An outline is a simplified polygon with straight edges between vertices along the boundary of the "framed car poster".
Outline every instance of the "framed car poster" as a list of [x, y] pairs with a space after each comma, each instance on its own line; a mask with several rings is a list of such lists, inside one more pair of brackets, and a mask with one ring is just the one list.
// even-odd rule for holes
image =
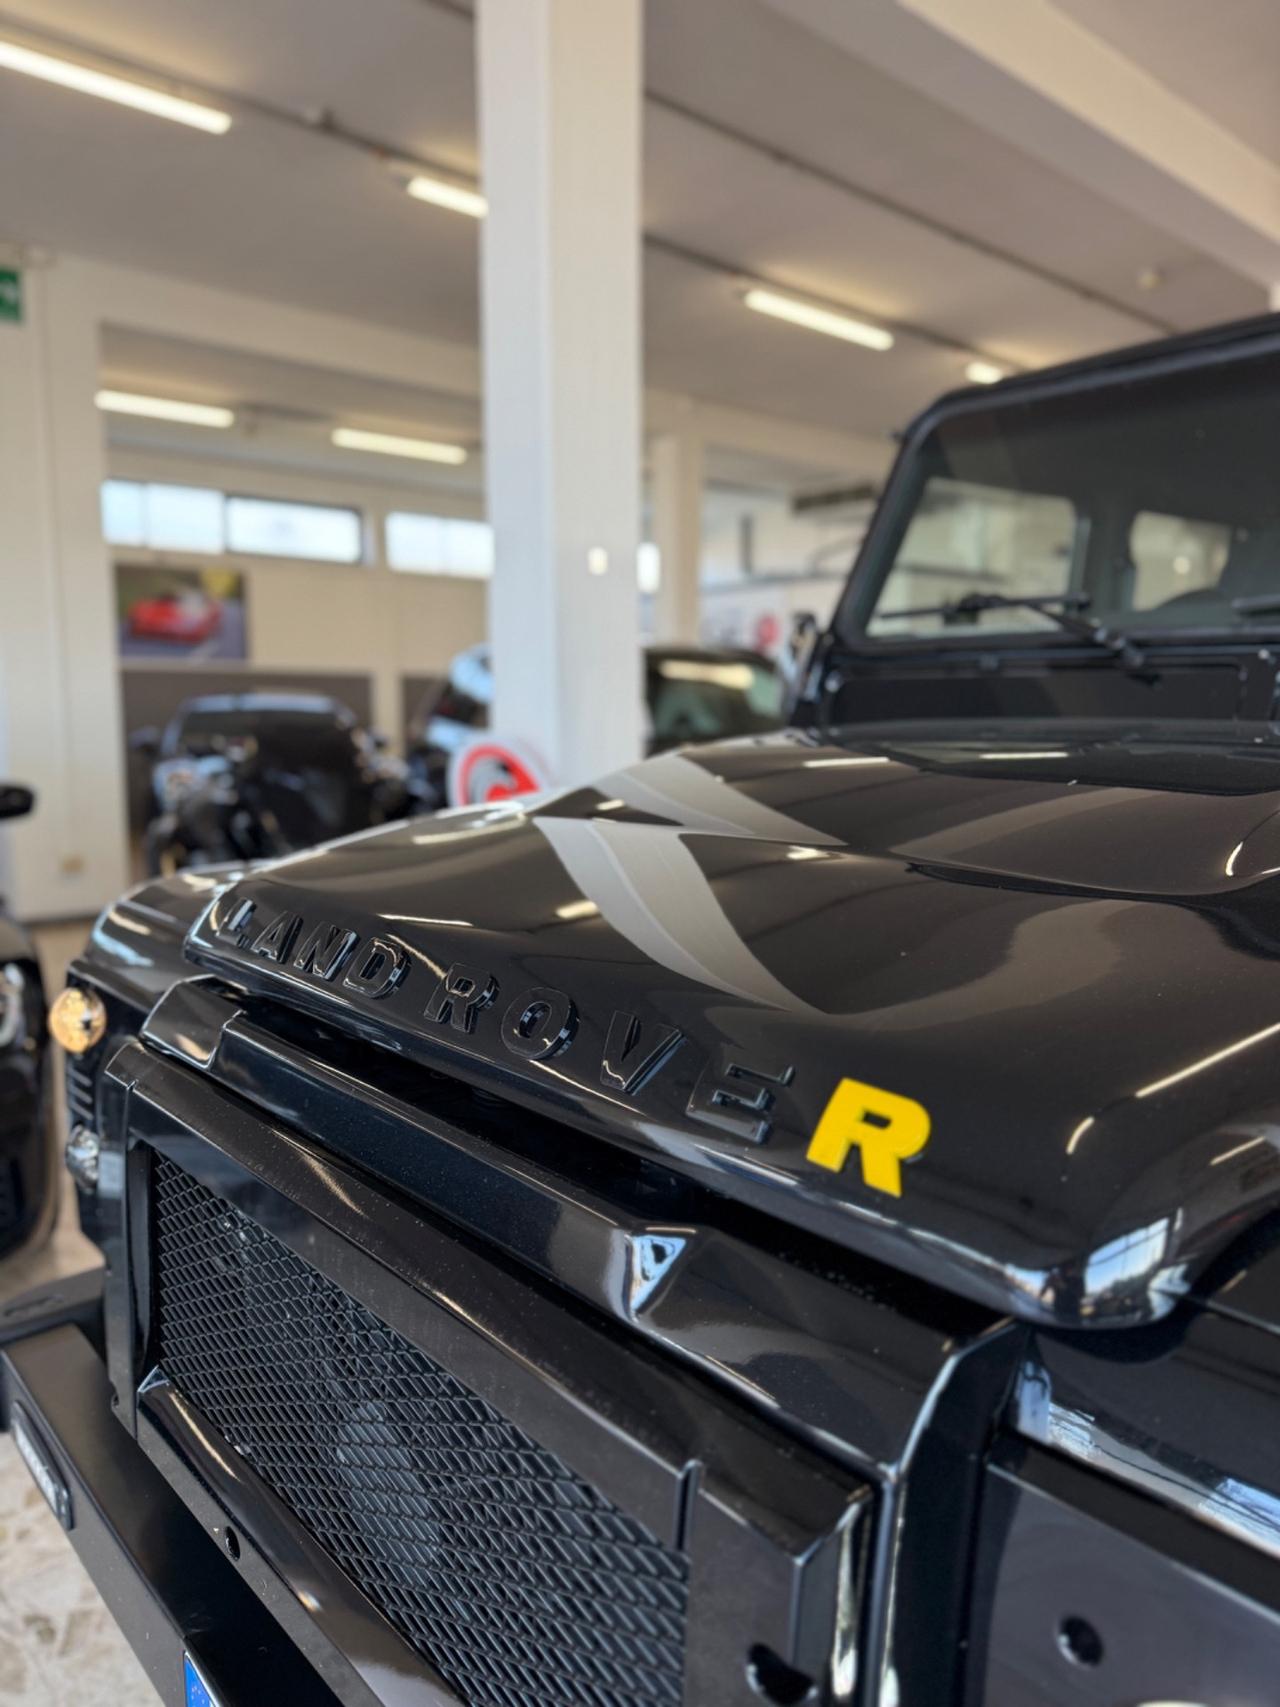
[[222, 568], [173, 568], [118, 564], [116, 568], [117, 649], [121, 659], [175, 662], [246, 661], [247, 654], [245, 579], [239, 572]]

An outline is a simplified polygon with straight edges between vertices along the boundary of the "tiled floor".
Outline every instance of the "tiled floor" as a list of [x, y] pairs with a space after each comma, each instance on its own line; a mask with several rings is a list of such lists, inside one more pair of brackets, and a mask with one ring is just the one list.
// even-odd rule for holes
[[[157, 1707], [158, 1698], [7, 1437], [0, 1437], [0, 1707]], [[92, 1260], [95, 1253], [76, 1226], [74, 1195], [67, 1180], [55, 1237], [41, 1252], [8, 1265], [0, 1276], [0, 1289], [7, 1296]], [[49, 994], [61, 988], [67, 962], [84, 941], [85, 925], [52, 927], [36, 933]]]
[[6, 1435], [0, 1443], [0, 1703], [5, 1707], [156, 1707], [158, 1698]]

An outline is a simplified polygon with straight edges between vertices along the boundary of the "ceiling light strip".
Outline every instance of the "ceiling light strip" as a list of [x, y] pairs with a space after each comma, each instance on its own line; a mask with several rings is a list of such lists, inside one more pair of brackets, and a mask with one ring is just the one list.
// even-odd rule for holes
[[193, 403], [101, 388], [95, 395], [95, 403], [100, 410], [134, 416], [215, 428], [229, 428], [234, 424], [235, 414], [231, 408]]
[[358, 429], [339, 427], [331, 432], [331, 442], [339, 448], [389, 455], [456, 466], [463, 464], [469, 456], [466, 448], [458, 445]]
[[416, 174], [406, 182], [405, 189], [410, 196], [438, 207], [462, 214], [477, 220], [484, 218], [487, 213], [487, 201], [482, 193], [459, 184], [423, 174]]
[[223, 134], [231, 127], [232, 119], [229, 113], [168, 93], [163, 90], [107, 73], [86, 65], [33, 50], [11, 40], [0, 39], [0, 66], [48, 82], [213, 134]]
[[747, 308], [809, 330], [847, 341], [877, 352], [886, 352], [894, 346], [894, 335], [885, 329], [800, 299], [767, 289], [753, 287], [744, 292], [743, 301]]

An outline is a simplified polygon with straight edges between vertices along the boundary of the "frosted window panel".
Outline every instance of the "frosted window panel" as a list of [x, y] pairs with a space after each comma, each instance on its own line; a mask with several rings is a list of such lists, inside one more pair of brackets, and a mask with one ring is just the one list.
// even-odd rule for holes
[[227, 534], [229, 550], [240, 553], [297, 558], [352, 564], [362, 561], [361, 517], [354, 509], [240, 497], [227, 498]]
[[658, 546], [651, 542], [643, 542], [638, 546], [637, 559], [637, 578], [639, 591], [643, 594], [653, 595], [659, 593], [661, 582], [661, 556]]
[[139, 547], [146, 546], [146, 489], [138, 482], [118, 480], [106, 480], [101, 486], [101, 526], [104, 540], [109, 544]]
[[473, 520], [449, 518], [414, 512], [390, 512], [386, 519], [386, 558], [392, 569], [482, 578], [491, 574], [493, 561], [493, 535], [488, 524]]
[[223, 496], [219, 491], [165, 484], [153, 484], [146, 487], [146, 545], [156, 549], [168, 549], [201, 554], [220, 554], [224, 549]]

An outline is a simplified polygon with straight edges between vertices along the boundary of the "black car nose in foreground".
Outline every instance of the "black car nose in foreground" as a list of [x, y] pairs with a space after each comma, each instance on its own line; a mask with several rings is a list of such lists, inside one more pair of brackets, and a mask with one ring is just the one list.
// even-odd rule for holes
[[[53, 1121], [44, 984], [36, 948], [28, 932], [7, 914], [0, 896], [0, 1260], [39, 1244], [51, 1231], [57, 1211], [57, 1142]], [[0, 782], [0, 822], [22, 819], [34, 809], [36, 799], [31, 789], [14, 782]]]
[[6, 1329], [5, 1406], [30, 1466], [166, 1699], [240, 1703], [759, 1704], [883, 1707], [1275, 1707], [1280, 1644], [1280, 757], [1272, 716], [1278, 686], [1280, 331], [1268, 320], [943, 400], [912, 429], [834, 625], [807, 662], [795, 725], [781, 734], [667, 753], [562, 794], [395, 825], [282, 863], [154, 881], [104, 912], [71, 976], [103, 1032], [68, 1068], [91, 1135], [76, 1157], [85, 1219], [107, 1254], [106, 1284], [73, 1279]]

